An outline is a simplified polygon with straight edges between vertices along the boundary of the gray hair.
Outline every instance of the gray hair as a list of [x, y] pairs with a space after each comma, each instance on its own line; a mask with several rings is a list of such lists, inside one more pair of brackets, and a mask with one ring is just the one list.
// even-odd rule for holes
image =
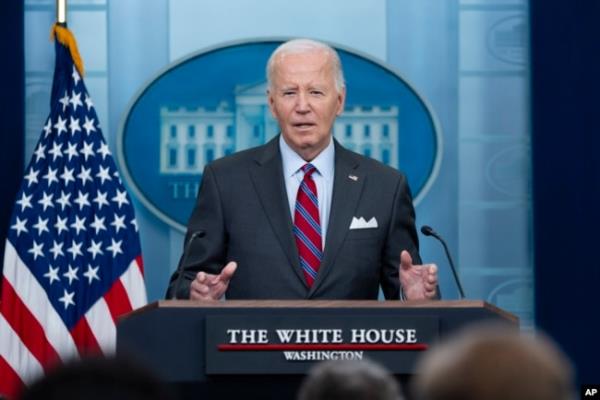
[[266, 72], [269, 91], [272, 87], [272, 79], [275, 69], [275, 64], [276, 60], [280, 55], [291, 54], [310, 53], [308, 52], [321, 51], [326, 52], [331, 58], [334, 71], [334, 78], [337, 91], [340, 92], [344, 89], [345, 83], [341, 61], [337, 52], [330, 46], [324, 43], [315, 40], [307, 39], [294, 39], [283, 43], [274, 50], [267, 63]]
[[297, 400], [402, 400], [401, 388], [389, 371], [377, 363], [367, 360], [337, 360], [323, 362], [312, 368], [308, 376], [303, 382], [298, 393]]

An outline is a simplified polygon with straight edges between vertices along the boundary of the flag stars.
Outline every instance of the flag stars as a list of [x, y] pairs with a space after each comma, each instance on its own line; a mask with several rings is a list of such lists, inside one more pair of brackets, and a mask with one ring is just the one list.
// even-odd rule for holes
[[106, 143], [102, 142], [100, 145], [99, 149], [96, 152], [102, 155], [102, 160], [104, 160], [106, 156], [111, 155], [111, 153]]
[[121, 228], [124, 229], [126, 229], [125, 222], [124, 224], [125, 216], [126, 215], [124, 215], [120, 217], [116, 214], [114, 216], [114, 220], [112, 221], [110, 225], [114, 226], [116, 233], [118, 233]]
[[65, 89], [65, 93], [64, 95], [60, 100], [59, 98], [59, 103], [61, 103], [63, 107], [62, 110], [62, 112], [65, 112], [65, 110], [69, 103], [69, 97], [67, 92]]
[[[83, 128], [86, 132], [87, 136], [88, 135], [92, 132], [96, 131], [96, 129], [94, 126], [94, 121], [93, 119], [89, 119], [86, 115], [85, 117], [85, 121], [83, 127]], [[86, 102], [87, 104], [87, 100], [86, 98]]]
[[71, 207], [71, 199], [70, 201], [71, 196], [71, 192], [67, 193], [63, 192], [65, 191], [63, 190], [60, 191], [60, 196], [56, 201], [60, 206], [60, 210], [64, 212], [66, 207], [67, 209], [67, 206]]
[[36, 163], [40, 161], [41, 159], [45, 159], [45, 153], [46, 145], [44, 145], [40, 143], [36, 149], [34, 153], [34, 154], [36, 158]]
[[74, 240], [72, 240], [72, 244], [71, 245], [66, 251], [70, 253], [74, 261], [78, 255], [81, 256], [83, 256], [83, 254], [81, 250], [82, 243], [78, 243]]
[[37, 235], [40, 236], [44, 232], [49, 232], [49, 230], [47, 226], [48, 222], [48, 219], [42, 219], [39, 215], [38, 218], [37, 223], [32, 226], [38, 231]]
[[111, 245], [106, 248], [106, 250], [112, 252], [112, 257], [115, 258], [117, 254], [123, 254], [123, 251], [121, 250], [122, 240], [116, 241], [115, 240], [111, 238]]
[[66, 124], [67, 120], [65, 118], [64, 121], [60, 115], [59, 114], [57, 122], [55, 123], [53, 127], [57, 130], [57, 133], [60, 137], [60, 135], [63, 131], [66, 132], [67, 132]]
[[44, 133], [44, 138], [47, 138], [50, 134], [52, 130], [52, 123], [51, 118], [48, 118], [46, 125], [43, 127]]
[[81, 148], [80, 153], [84, 155], [85, 159], [86, 163], [87, 161], [89, 156], [94, 156], [93, 145], [93, 143], [89, 143], [85, 142], [83, 144], [82, 150]]
[[58, 157], [63, 157], [62, 152], [62, 145], [54, 141], [52, 149], [51, 149], [47, 152], [52, 155], [52, 159], [53, 163]]
[[71, 142], [67, 143], [67, 148], [64, 152], [64, 154], [68, 156], [68, 161], [71, 161], [72, 158], [78, 156], [78, 153], [76, 149], [77, 145], [76, 143], [69, 143]]
[[74, 113], [75, 112], [76, 112], [78, 106], [83, 106], [83, 104], [81, 100], [81, 93], [76, 93], [78, 92], [73, 91], [70, 100], [69, 98], [69, 103], [72, 105]]
[[73, 66], [73, 70], [72, 75], [71, 75], [74, 81], [74, 86], [77, 86], [78, 83], [81, 79], [79, 74], [75, 66]]
[[21, 206], [21, 212], [22, 212], [27, 208], [33, 208], [31, 202], [32, 195], [27, 196], [23, 191], [21, 198], [15, 202]]
[[58, 235], [60, 235], [63, 230], [66, 231], [68, 231], [67, 224], [67, 218], [65, 217], [64, 219], [59, 216], [57, 216], [57, 220], [54, 226], [57, 230], [58, 231]]
[[85, 195], [82, 191], [78, 191], [78, 197], [73, 201], [79, 205], [79, 209], [80, 211], [86, 206], [91, 206], [91, 204], [88, 199], [89, 193], [85, 193]]
[[87, 249], [87, 250], [92, 256], [93, 261], [98, 254], [102, 255], [104, 254], [102, 250], [101, 249], [102, 242], [100, 240], [97, 244], [94, 240], [91, 240], [91, 244]]
[[58, 274], [59, 269], [58, 267], [54, 268], [50, 265], [49, 264], [49, 268], [48, 272], [43, 275], [45, 277], [49, 279], [49, 283], [51, 286], [53, 282], [56, 281], [60, 281]]
[[94, 197], [93, 202], [97, 203], [98, 206], [98, 210], [101, 210], [104, 205], [108, 206], [110, 204], [109, 203], [107, 199], [107, 192], [103, 193], [99, 190], [97, 190], [97, 194], [95, 198]]
[[37, 260], [38, 257], [44, 257], [42, 250], [44, 245], [44, 243], [43, 242], [39, 244], [34, 240], [32, 246], [28, 251], [29, 254], [30, 252], [33, 256], [34, 260]]
[[129, 204], [129, 202], [127, 199], [127, 194], [125, 190], [121, 191], [120, 192], [118, 188], [116, 191], [116, 195], [111, 199], [112, 201], [117, 203], [118, 205], [119, 210], [123, 204]]
[[68, 186], [69, 182], [71, 181], [75, 182], [75, 179], [73, 175], [74, 171], [74, 169], [70, 169], [65, 166], [65, 167], [62, 174], [61, 173], [60, 178], [64, 180], [64, 186]]
[[85, 187], [86, 181], [94, 182], [93, 181], [91, 177], [91, 168], [86, 168], [82, 166], [80, 172], [76, 177], [82, 181], [81, 185]]
[[72, 135], [74, 135], [77, 131], [81, 131], [80, 122], [79, 124], [79, 119], [75, 118], [74, 119], [71, 115], [70, 120], [69, 128], [70, 130]]
[[58, 300], [64, 304], [64, 308], [65, 310], [71, 305], [75, 306], [75, 303], [73, 299], [75, 293], [74, 291], [70, 293], [65, 289], [64, 292], [63, 296], [58, 299]]
[[86, 231], [85, 223], [86, 219], [85, 217], [81, 218], [81, 219], [76, 214], [75, 218], [75, 222], [74, 222], [69, 226], [72, 228], [76, 230], [76, 235], [80, 235], [80, 231]]
[[48, 187], [50, 187], [54, 181], [55, 182], [59, 183], [58, 182], [57, 174], [58, 170], [51, 167], [49, 167], [48, 172], [43, 177], [43, 179], [46, 179]]
[[28, 173], [28, 174], [24, 176], [24, 179], [28, 181], [27, 185], [28, 189], [33, 183], [38, 183], [38, 178], [39, 170], [35, 170], [34, 168], [31, 168]]
[[106, 180], [112, 180], [112, 179], [109, 174], [109, 167], [104, 168], [103, 166], [99, 166], [99, 171], [95, 176], [99, 178], [101, 180], [101, 184], [104, 184]]
[[88, 264], [88, 268], [86, 272], [82, 275], [88, 279], [88, 284], [92, 285], [93, 280], [97, 280], [100, 281], [100, 279], [98, 275], [99, 266], [93, 267], [92, 266]]
[[94, 219], [93, 223], [90, 224], [91, 227], [95, 229], [95, 232], [97, 236], [99, 232], [101, 230], [106, 230], [106, 228], [104, 222], [105, 221], [105, 217], [99, 218], [98, 215], [94, 215]]
[[87, 107], [88, 111], [93, 107], [93, 103], [90, 96], [86, 94], [85, 100], [84, 101]]
[[138, 232], [138, 226], [136, 218], [134, 218], [131, 220], [131, 224], [134, 228], [135, 232]]
[[54, 207], [53, 203], [52, 202], [53, 194], [48, 194], [45, 192], [44, 191], [42, 199], [39, 200], [38, 203], [43, 206], [43, 211], [47, 211], [45, 210], [49, 207]]
[[59, 243], [53, 240], [53, 245], [50, 251], [53, 255], [53, 259], [55, 260], [59, 257], [57, 256], [63, 256], [64, 258], [64, 253], [62, 249], [64, 244], [64, 243], [61, 242]]
[[69, 283], [71, 286], [74, 280], [79, 280], [77, 273], [79, 268], [77, 267], [74, 268], [70, 265], [68, 265], [68, 271], [63, 274], [64, 277], [68, 279]]
[[13, 224], [10, 228], [16, 230], [16, 234], [18, 238], [20, 234], [20, 233], [24, 232], [27, 233], [28, 231], [26, 227], [27, 219], [21, 220], [17, 215], [15, 224]]

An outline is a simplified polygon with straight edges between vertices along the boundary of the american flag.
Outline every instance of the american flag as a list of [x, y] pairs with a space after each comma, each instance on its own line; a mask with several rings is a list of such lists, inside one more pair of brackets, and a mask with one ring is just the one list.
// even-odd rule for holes
[[53, 31], [59, 38], [66, 35], [71, 41], [56, 40], [56, 60], [49, 114], [17, 196], [5, 249], [0, 304], [0, 394], [13, 395], [25, 384], [45, 373], [55, 365], [85, 354], [109, 354], [114, 351], [116, 336], [115, 324], [118, 316], [146, 304], [146, 297], [138, 229], [131, 201], [121, 181], [114, 161], [101, 132], [94, 106], [71, 54], [78, 54], [74, 40], [67, 28], [55, 27]]

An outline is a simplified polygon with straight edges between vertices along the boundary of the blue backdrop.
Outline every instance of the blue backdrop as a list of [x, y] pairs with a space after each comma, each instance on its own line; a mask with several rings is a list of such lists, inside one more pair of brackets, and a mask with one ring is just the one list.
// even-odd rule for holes
[[[599, 328], [595, 292], [600, 283], [600, 266], [595, 251], [600, 200], [600, 162], [595, 153], [599, 146], [596, 95], [600, 86], [599, 2], [584, 1], [532, 0], [530, 4], [520, 1], [495, 3], [465, 0], [428, 3], [417, 1], [377, 1], [365, 11], [370, 2], [350, 1], [341, 13], [346, 24], [326, 31], [327, 20], [304, 30], [294, 28], [288, 35], [307, 35], [346, 44], [373, 54], [400, 69], [431, 101], [445, 133], [443, 175], [417, 210], [421, 223], [430, 223], [449, 236], [450, 247], [457, 253], [469, 297], [486, 299], [520, 314], [552, 334], [577, 364], [580, 382], [599, 382], [595, 362], [600, 352], [596, 334]], [[163, 66], [192, 50], [229, 39], [228, 32], [246, 38], [260, 33], [234, 29], [238, 16], [221, 29], [184, 34], [187, 24], [173, 25], [192, 1], [178, 1], [175, 8], [166, 0], [140, 2], [75, 2], [71, 16], [89, 72], [86, 80], [113, 145], [121, 114], [137, 89]], [[2, 157], [1, 229], [5, 233], [17, 186], [22, 177], [23, 154], [31, 154], [23, 140], [31, 141], [24, 130], [26, 115], [35, 141], [41, 126], [32, 110], [47, 113], [48, 102], [44, 95], [53, 61], [47, 35], [54, 15], [53, 1], [25, 1], [25, 29], [23, 29], [23, 2], [1, 2], [2, 33], [0, 41], [5, 59], [2, 65]], [[147, 270], [150, 291], [156, 299], [180, 249], [181, 237], [151, 223], [153, 217], [138, 204], [139, 218], [146, 221], [142, 238], [146, 260], [155, 266]], [[443, 256], [436, 244], [422, 243], [424, 256], [444, 265]], [[455, 292], [448, 278], [443, 276], [443, 291], [451, 298]], [[215, 18], [219, 10], [210, 10], [203, 16], [192, 14], [188, 18]], [[351, 29], [360, 26], [352, 16], [361, 14], [368, 29]], [[510, 104], [519, 110], [507, 115], [502, 113], [504, 104]], [[138, 15], [156, 21], [150, 30]], [[532, 275], [535, 271], [535, 298], [531, 289]], [[282, 28], [276, 24], [271, 35], [281, 34]], [[480, 102], [480, 98], [495, 98], [497, 103]], [[483, 25], [485, 34], [470, 34]], [[23, 63], [23, 48], [32, 52]], [[531, 66], [526, 52], [531, 42]], [[533, 181], [533, 202], [529, 195]], [[247, 18], [248, 9], [239, 12]]]

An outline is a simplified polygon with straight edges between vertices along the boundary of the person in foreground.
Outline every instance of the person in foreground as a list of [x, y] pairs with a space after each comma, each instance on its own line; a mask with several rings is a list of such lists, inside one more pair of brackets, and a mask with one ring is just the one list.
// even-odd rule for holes
[[439, 298], [437, 268], [434, 264], [421, 265], [412, 199], [405, 176], [397, 170], [343, 148], [332, 136], [334, 121], [343, 111], [346, 91], [340, 59], [334, 49], [322, 43], [306, 39], [296, 39], [282, 44], [272, 54], [267, 64], [268, 101], [271, 112], [278, 122], [281, 133], [267, 144], [214, 161], [205, 167], [196, 205], [189, 221], [184, 250], [179, 267], [170, 282], [167, 297], [202, 300], [233, 299], [377, 299], [380, 284], [386, 299], [432, 299]]
[[572, 365], [555, 344], [539, 332], [532, 336], [521, 333], [516, 329], [511, 329], [501, 326], [487, 324], [469, 328], [450, 340], [429, 350], [417, 366], [412, 389], [414, 399], [421, 400], [570, 400], [575, 398]]
[[78, 400], [82, 399], [91, 400], [171, 400], [175, 398], [168, 386], [162, 383], [154, 374], [135, 362], [121, 358], [105, 357], [87, 358], [72, 360], [56, 367], [24, 389], [23, 393], [19, 396], [19, 400]]
[[353, 361], [344, 360], [342, 361], [328, 361], [318, 364], [312, 368], [307, 378], [303, 381], [298, 394], [298, 400], [403, 400], [400, 388], [393, 376], [384, 368], [378, 364], [369, 360]]

